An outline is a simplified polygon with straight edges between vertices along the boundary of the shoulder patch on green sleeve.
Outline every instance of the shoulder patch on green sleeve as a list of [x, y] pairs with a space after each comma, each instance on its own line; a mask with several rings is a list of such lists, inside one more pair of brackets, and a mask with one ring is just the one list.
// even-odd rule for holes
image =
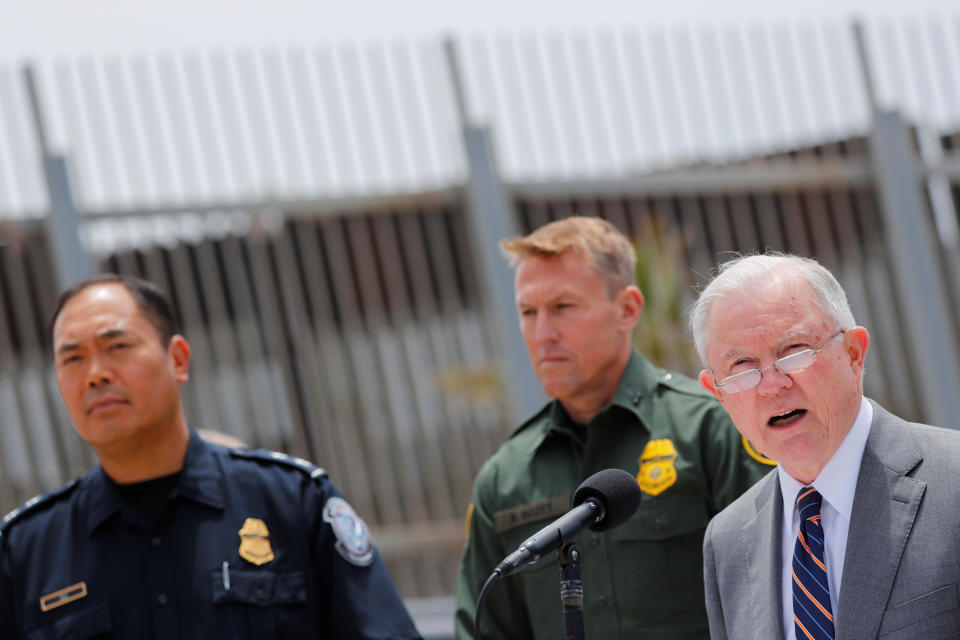
[[776, 466], [777, 462], [769, 458], [756, 448], [745, 436], [741, 436], [743, 447], [749, 457], [750, 457], [756, 461], [769, 466]]
[[465, 539], [466, 543], [469, 543], [471, 531], [473, 512], [474, 514], [474, 504], [472, 501], [468, 506], [468, 507], [465, 519]]
[[494, 514], [495, 532], [499, 534], [525, 524], [563, 515], [570, 509], [572, 494], [567, 494], [555, 496], [542, 500], [499, 511]]

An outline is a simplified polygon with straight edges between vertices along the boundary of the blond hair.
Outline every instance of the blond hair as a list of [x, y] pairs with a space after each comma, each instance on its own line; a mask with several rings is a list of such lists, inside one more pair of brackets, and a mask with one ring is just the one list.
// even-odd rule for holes
[[635, 283], [636, 254], [633, 246], [626, 236], [610, 223], [600, 218], [580, 216], [571, 216], [542, 226], [528, 235], [501, 241], [500, 247], [512, 267], [516, 267], [528, 257], [556, 257], [569, 251], [573, 251], [588, 255], [597, 273], [606, 280], [608, 290], [611, 294], [622, 288]]

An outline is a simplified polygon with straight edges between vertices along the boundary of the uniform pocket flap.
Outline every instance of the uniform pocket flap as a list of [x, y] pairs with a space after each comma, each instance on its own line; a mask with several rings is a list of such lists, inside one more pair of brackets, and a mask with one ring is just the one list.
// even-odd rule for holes
[[55, 622], [42, 628], [36, 629], [26, 634], [26, 640], [87, 640], [112, 631], [112, 620], [110, 614], [108, 601], [95, 604], [90, 604], [83, 608], [72, 611]]
[[271, 571], [227, 570], [217, 569], [212, 572], [213, 603], [218, 604], [232, 602], [250, 604], [264, 607], [279, 604], [290, 604], [305, 603], [307, 598], [305, 574], [301, 571], [281, 572]]
[[942, 613], [960, 608], [960, 592], [956, 583], [932, 591], [890, 608], [884, 614], [878, 635], [884, 635], [906, 627], [919, 621], [928, 620]]
[[710, 517], [706, 505], [703, 501], [686, 496], [649, 498], [645, 495], [636, 513], [630, 521], [610, 532], [610, 537], [614, 540], [636, 540], [655, 541], [664, 540], [679, 536], [701, 529], [705, 529]]

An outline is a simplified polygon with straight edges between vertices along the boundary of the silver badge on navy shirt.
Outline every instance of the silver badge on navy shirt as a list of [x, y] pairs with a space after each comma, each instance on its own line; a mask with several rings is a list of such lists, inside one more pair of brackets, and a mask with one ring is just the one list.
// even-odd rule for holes
[[333, 497], [328, 499], [323, 509], [323, 518], [331, 527], [337, 539], [335, 546], [337, 551], [345, 560], [357, 566], [368, 566], [373, 562], [374, 552], [367, 527], [364, 522], [344, 499], [337, 497]]

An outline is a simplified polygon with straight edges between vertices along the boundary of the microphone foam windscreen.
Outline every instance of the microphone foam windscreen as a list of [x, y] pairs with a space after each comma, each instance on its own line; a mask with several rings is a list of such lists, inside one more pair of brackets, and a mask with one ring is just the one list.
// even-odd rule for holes
[[605, 469], [590, 476], [578, 487], [573, 496], [572, 506], [576, 507], [590, 498], [595, 498], [602, 504], [605, 513], [603, 518], [589, 527], [593, 531], [605, 531], [620, 526], [630, 519], [639, 507], [642, 493], [635, 477], [629, 473], [620, 469]]

